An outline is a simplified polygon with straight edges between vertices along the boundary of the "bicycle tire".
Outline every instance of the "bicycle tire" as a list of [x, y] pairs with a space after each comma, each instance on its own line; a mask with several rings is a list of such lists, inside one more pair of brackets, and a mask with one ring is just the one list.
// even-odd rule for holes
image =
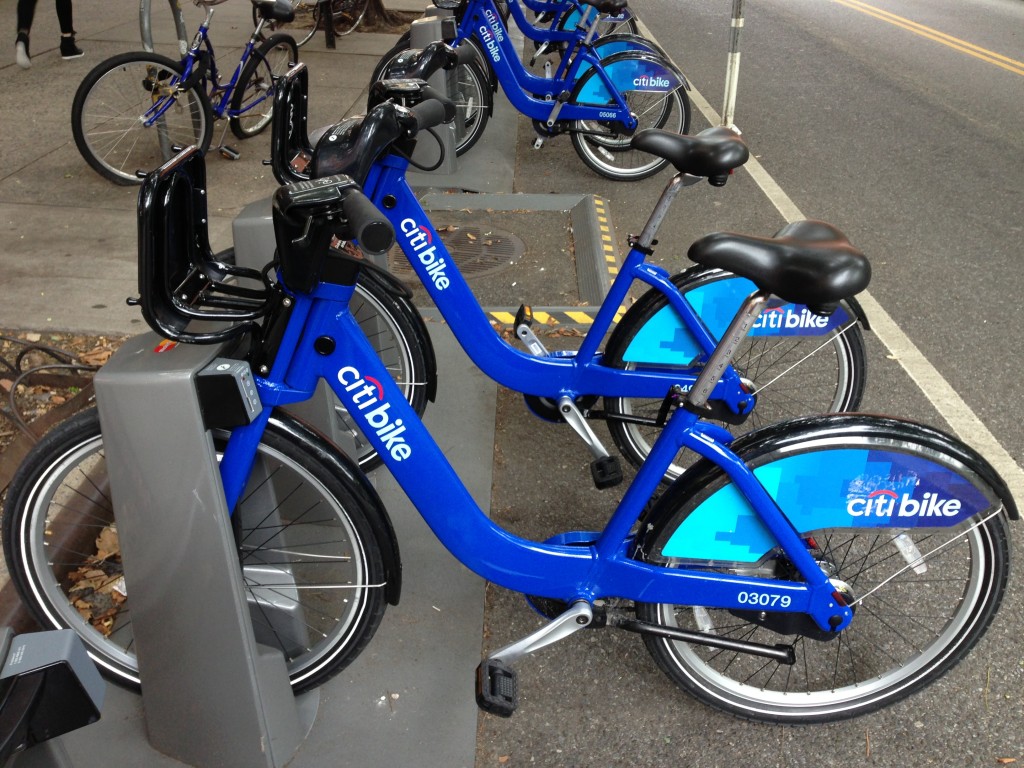
[[178, 96], [157, 124], [147, 128], [141, 118], [152, 107], [157, 89], [167, 90], [180, 81], [183, 71], [180, 63], [161, 55], [143, 52], [129, 52], [112, 57], [100, 63], [90, 71], [77, 89], [72, 105], [71, 120], [75, 144], [85, 161], [103, 177], [120, 185], [141, 185], [140, 172], [147, 172], [160, 166], [175, 154], [173, 148], [195, 145], [205, 152], [209, 147], [213, 132], [211, 104], [203, 88], [191, 87]]
[[[748, 612], [642, 603], [635, 606], [640, 621], [762, 643], [790, 645], [797, 655], [792, 667], [759, 657], [645, 635], [643, 640], [658, 665], [679, 687], [709, 705], [747, 719], [797, 724], [840, 720], [866, 714], [893, 703], [928, 685], [956, 665], [981, 638], [997, 611], [1008, 581], [1009, 556], [1005, 510], [1014, 508], [1008, 489], [977, 455], [934, 430], [893, 420], [854, 414], [796, 421], [744, 437], [733, 447], [749, 466], [759, 466], [786, 452], [786, 457], [806, 457], [817, 451], [870, 446], [908, 454], [948, 466], [986, 487], [995, 515], [969, 519], [952, 528], [909, 528], [914, 554], [903, 553], [896, 539], [903, 529], [860, 527], [823, 528], [803, 535], [830, 578], [847, 584], [855, 612], [851, 626], [827, 641], [768, 627], [760, 609]], [[707, 497], [727, 484], [723, 470], [704, 460], [672, 486], [657, 507], [672, 520], [664, 526], [661, 541]], [[776, 578], [792, 579], [778, 554], [762, 560], [748, 574], [764, 577], [766, 569], [774, 569]], [[748, 573], [744, 568], [711, 568], [716, 571]], [[644, 542], [656, 554], [660, 542]], [[955, 540], [957, 545], [938, 548]]]
[[293, 64], [298, 62], [298, 49], [295, 39], [285, 33], [276, 33], [258, 45], [253, 51], [242, 70], [232, 94], [230, 105], [232, 115], [229, 122], [233, 135], [241, 139], [250, 138], [259, 134], [269, 126], [272, 121], [274, 84], [277, 78], [283, 75]]
[[[867, 361], [862, 331], [856, 319], [860, 313], [847, 301], [840, 304], [850, 322], [840, 331], [830, 331], [824, 344], [821, 336], [747, 336], [737, 350], [733, 363], [737, 371], [758, 393], [757, 403], [748, 419], [741, 425], [721, 424], [737, 435], [782, 420], [821, 413], [857, 410], [863, 396], [867, 375]], [[661, 428], [626, 422], [616, 416], [656, 418], [662, 405], [662, 399], [605, 398], [609, 429], [618, 450], [638, 468], [646, 458]], [[652, 319], [668, 307], [668, 300], [659, 290], [651, 289], [629, 308], [609, 338], [605, 355], [605, 362], [612, 367], [635, 368], [637, 364], [624, 362], [627, 349]], [[723, 280], [741, 279], [725, 272], [695, 266], [671, 278], [683, 294]], [[670, 482], [698, 457], [685, 449], [680, 451], [664, 479]], [[769, 387], [759, 391], [758, 386], [770, 383]]]
[[[669, 161], [634, 149], [630, 145], [631, 135], [617, 134], [613, 123], [603, 124], [592, 121], [577, 121], [571, 133], [571, 140], [577, 153], [586, 165], [601, 176], [617, 181], [636, 181], [655, 175], [669, 165]], [[636, 132], [648, 128], [658, 128], [681, 134], [689, 130], [691, 109], [684, 85], [680, 84], [671, 91], [661, 92], [634, 90], [621, 91], [624, 100], [638, 120]], [[574, 104], [601, 105], [586, 101], [582, 94], [590, 92], [607, 92], [603, 85], [596, 87], [590, 85], [591, 80], [601, 81], [597, 70], [590, 68], [581, 75], [574, 86], [570, 101]], [[636, 61], [651, 55], [624, 51], [614, 55], [601, 64], [610, 77], [615, 80], [614, 70], [619, 67], [632, 69]], [[601, 135], [601, 130], [612, 131]]]
[[[293, 690], [298, 693], [321, 684], [350, 663], [372, 638], [387, 607], [383, 588], [315, 589], [316, 584], [380, 585], [386, 581], [380, 542], [368, 517], [367, 502], [354, 470], [348, 476], [320, 450], [312, 450], [307, 442], [274, 416], [259, 445], [256, 469], [234, 515], [241, 521], [238, 543], [246, 593], [258, 641], [283, 649]], [[135, 689], [141, 684], [133, 646], [130, 583], [101, 631], [95, 624], [95, 614], [79, 603], [87, 597], [99, 602], [103, 592], [72, 591], [83, 569], [104, 571], [104, 585], [123, 576], [118, 556], [95, 562], [95, 538], [116, 521], [109, 497], [109, 485], [97, 410], [91, 408], [76, 415], [47, 434], [30, 452], [13, 479], [6, 500], [3, 519], [4, 551], [12, 580], [30, 612], [43, 627], [75, 629], [105, 676], [116, 684]], [[302, 627], [271, 616], [273, 603], [292, 602], [301, 609]], [[315, 502], [318, 512], [315, 524], [302, 517]], [[222, 451], [226, 436], [218, 431], [214, 436], [216, 451]], [[295, 587], [280, 588], [281, 574], [288, 572]], [[273, 493], [265, 491], [273, 473]]]
[[[487, 71], [476, 60], [455, 66], [454, 81], [455, 93], [451, 94], [451, 99], [456, 107], [456, 120], [461, 121], [462, 128], [456, 132], [456, 156], [462, 156], [478, 142], [486, 127], [493, 107], [493, 91]], [[384, 78], [385, 72], [395, 59], [410, 48], [409, 36], [405, 35], [383, 56], [375, 67], [371, 77], [371, 84]]]

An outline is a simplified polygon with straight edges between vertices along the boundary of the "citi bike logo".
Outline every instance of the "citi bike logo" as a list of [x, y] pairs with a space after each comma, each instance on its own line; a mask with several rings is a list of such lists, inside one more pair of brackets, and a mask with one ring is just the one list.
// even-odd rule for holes
[[403, 461], [412, 455], [412, 447], [402, 435], [407, 430], [400, 418], [392, 420], [389, 413], [390, 404], [383, 401], [383, 388], [378, 380], [369, 376], [363, 377], [357, 369], [349, 365], [339, 370], [337, 377], [347, 392], [353, 393], [353, 401], [357, 410], [363, 417], [368, 425], [384, 443], [384, 449], [396, 461]]
[[504, 41], [503, 27], [502, 24], [496, 15], [489, 9], [484, 9], [484, 15], [496, 39], [500, 42]]
[[481, 41], [487, 49], [488, 53], [494, 62], [499, 62], [501, 58], [498, 46], [491, 32], [486, 25], [482, 25], [478, 28], [478, 32]]
[[798, 312], [792, 304], [773, 308], [763, 311], [753, 326], [752, 330], [779, 329], [801, 329], [826, 328], [829, 323], [829, 317], [819, 316], [809, 311], [806, 307], [801, 307]]
[[434, 286], [439, 290], [443, 290], [449, 287], [450, 281], [446, 273], [447, 265], [443, 257], [438, 256], [435, 251], [436, 246], [432, 242], [432, 235], [426, 227], [419, 225], [411, 218], [405, 218], [400, 224], [400, 228], [416, 257], [427, 269], [428, 274]]
[[925, 492], [920, 500], [914, 499], [910, 493], [899, 494], [891, 490], [876, 490], [865, 497], [848, 500], [847, 511], [853, 517], [921, 518], [930, 517], [955, 517], [961, 512], [961, 501], [957, 499], [944, 499], [938, 493]]
[[669, 88], [671, 84], [670, 80], [659, 75], [641, 75], [633, 80], [633, 85], [637, 87], [662, 88]]

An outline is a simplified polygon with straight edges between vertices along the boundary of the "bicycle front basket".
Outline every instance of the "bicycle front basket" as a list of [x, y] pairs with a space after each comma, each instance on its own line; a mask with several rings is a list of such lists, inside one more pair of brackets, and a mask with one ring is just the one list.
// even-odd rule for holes
[[[139, 252], [139, 302], [147, 324], [166, 338], [189, 343], [215, 343], [239, 336], [257, 328], [256, 320], [269, 311], [274, 295], [259, 271], [235, 266], [218, 260], [213, 256], [208, 239], [205, 181], [205, 164], [199, 148], [189, 147], [163, 166], [147, 175], [140, 192], [138, 208]], [[194, 321], [211, 321], [193, 327]]]

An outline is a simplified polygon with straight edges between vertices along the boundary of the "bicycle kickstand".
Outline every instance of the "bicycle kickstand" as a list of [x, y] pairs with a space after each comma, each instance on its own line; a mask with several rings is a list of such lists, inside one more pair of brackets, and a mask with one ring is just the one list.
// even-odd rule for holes
[[590, 625], [593, 621], [593, 611], [588, 602], [580, 600], [574, 603], [562, 614], [526, 637], [492, 653], [479, 664], [476, 675], [476, 694], [478, 706], [485, 711], [503, 717], [510, 717], [515, 711], [518, 701], [517, 674], [509, 665], [519, 658], [559, 641]]
[[226, 159], [231, 160], [238, 160], [240, 157], [240, 151], [224, 143], [224, 141], [228, 127], [228, 122], [226, 121], [222, 132], [220, 144], [218, 145], [217, 150], [220, 155]]

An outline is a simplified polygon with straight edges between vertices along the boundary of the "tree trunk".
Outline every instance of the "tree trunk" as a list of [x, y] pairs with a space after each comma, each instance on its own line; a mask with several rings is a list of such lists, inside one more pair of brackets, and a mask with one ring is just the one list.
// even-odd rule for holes
[[422, 16], [421, 12], [396, 11], [385, 8], [382, 0], [368, 0], [367, 9], [362, 24], [362, 28], [377, 31], [401, 31], [413, 20]]

